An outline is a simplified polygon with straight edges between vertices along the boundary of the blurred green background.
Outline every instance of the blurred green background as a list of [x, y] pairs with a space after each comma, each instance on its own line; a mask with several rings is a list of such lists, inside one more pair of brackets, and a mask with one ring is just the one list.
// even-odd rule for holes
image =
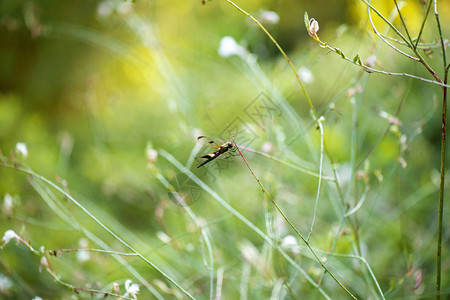
[[[39, 174], [64, 187], [80, 203], [198, 299], [210, 297], [210, 263], [196, 220], [207, 225], [214, 255], [214, 295], [221, 285], [222, 300], [246, 296], [250, 299], [265, 299], [274, 295], [286, 299], [319, 298], [321, 293], [258, 235], [204, 190], [188, 209], [174, 204], [161, 177], [171, 183], [182, 171], [160, 153], [162, 148], [187, 167], [224, 199], [281, 246], [286, 236], [293, 234], [272, 207], [239, 157], [227, 159], [224, 169], [215, 161], [197, 170], [191, 159], [201, 152], [195, 137], [204, 134], [228, 140], [226, 124], [243, 124], [253, 132], [255, 139], [249, 147], [317, 173], [319, 169], [320, 134], [311, 118], [308, 105], [289, 66], [270, 40], [252, 21], [225, 1], [143, 1], [5, 1], [0, 2], [0, 150], [5, 159], [22, 161]], [[407, 78], [368, 74], [320, 47], [307, 34], [302, 17], [305, 11], [320, 22], [320, 39], [342, 50], [349, 58], [359, 54], [363, 62], [376, 56], [375, 68], [430, 77], [424, 68], [393, 52], [372, 34], [363, 3], [356, 1], [246, 1], [240, 5], [265, 25], [296, 66], [319, 115], [324, 117], [324, 135], [330, 157], [324, 157], [324, 175], [333, 176], [330, 158], [335, 164], [343, 193], [341, 197], [333, 182], [323, 181], [311, 244], [321, 251], [330, 251], [335, 240], [336, 253], [357, 255], [358, 250], [370, 265], [387, 299], [429, 297], [434, 293], [437, 204], [439, 185], [441, 90], [438, 86]], [[12, 195], [12, 210], [3, 205], [0, 230], [13, 229], [37, 248], [42, 245], [47, 249], [74, 248], [108, 246], [117, 251], [128, 251], [66, 198], [54, 191], [53, 201], [41, 183], [9, 168], [0, 167], [0, 196]], [[79, 287], [111, 291], [112, 282], [118, 282], [123, 293], [126, 278], [141, 283], [141, 299], [156, 297], [125, 265], [132, 266], [165, 299], [184, 299], [184, 295], [158, 272], [137, 258], [124, 257], [124, 265], [108, 254], [91, 253], [89, 260], [78, 259], [76, 253], [64, 253], [62, 258], [51, 258], [52, 267], [62, 280]], [[288, 166], [244, 150], [249, 163], [296, 227], [307, 236], [313, 218], [318, 179]], [[2, 279], [10, 282], [9, 288], [0, 288], [0, 297], [7, 299], [30, 299], [36, 295], [48, 299], [91, 297], [88, 293], [76, 294], [55, 282], [46, 272], [39, 273], [39, 259], [22, 245], [8, 244], [0, 253]], [[380, 297], [370, 276], [360, 260], [330, 256], [329, 267], [358, 299], [376, 299]], [[317, 283], [323, 271], [300, 240], [299, 245], [285, 250]], [[277, 107], [277, 114], [260, 125], [246, 113], [249, 106], [258, 103], [262, 94]], [[425, 7], [418, 1], [408, 1], [404, 11], [413, 36], [418, 32]], [[234, 38], [243, 53], [225, 58], [217, 52], [225, 35]], [[349, 297], [327, 274], [320, 286], [335, 300]], [[449, 232], [445, 230], [443, 260], [443, 287], [448, 296], [450, 259], [448, 254]], [[444, 38], [448, 39], [450, 4], [439, 2]], [[440, 48], [433, 48], [426, 56], [431, 66], [442, 76]], [[430, 43], [437, 41], [435, 22], [431, 16], [424, 33], [424, 41]], [[343, 212], [359, 203], [364, 196], [363, 204], [351, 222], [344, 221]], [[394, 8], [392, 1], [373, 2], [387, 16]], [[25, 143], [29, 154], [22, 159], [15, 150], [17, 142]], [[267, 17], [267, 11], [277, 12], [279, 22]], [[149, 155], [150, 148], [159, 151], [155, 162]], [[359, 245], [351, 231], [358, 227]], [[381, 32], [386, 26], [374, 18]], [[51, 203], [61, 206], [60, 214]]]

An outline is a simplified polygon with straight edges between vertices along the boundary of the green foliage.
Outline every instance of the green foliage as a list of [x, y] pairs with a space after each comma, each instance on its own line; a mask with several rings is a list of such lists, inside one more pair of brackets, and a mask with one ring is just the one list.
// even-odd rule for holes
[[[1, 198], [0, 233], [11, 229], [20, 236], [0, 250], [0, 273], [13, 283], [9, 289], [0, 288], [1, 299], [62, 298], [83, 298], [125, 295], [128, 278], [140, 286], [139, 298], [179, 299], [194, 298], [250, 299], [349, 298], [344, 288], [359, 299], [431, 297], [435, 290], [435, 239], [438, 214], [441, 86], [416, 79], [436, 80], [414, 61], [403, 59], [356, 23], [368, 20], [340, 2], [337, 11], [348, 18], [342, 28], [331, 12], [319, 12], [323, 7], [307, 7], [320, 23], [320, 31], [310, 39], [310, 17], [299, 4], [250, 1], [243, 4], [286, 51], [295, 68], [291, 68], [263, 31], [226, 1], [189, 2], [114, 1], [65, 3], [5, 1], [0, 4], [0, 35], [5, 42], [0, 49], [0, 194]], [[198, 169], [195, 157], [214, 150], [201, 148], [196, 139], [201, 133], [221, 140], [235, 140], [261, 185], [254, 178], [240, 156], [215, 160]], [[442, 58], [436, 33], [426, 25], [418, 47], [430, 66], [440, 71]], [[448, 233], [444, 238], [442, 294], [448, 296]], [[227, 124], [247, 129], [246, 135], [227, 132]], [[187, 196], [192, 206], [176, 205], [176, 198]], [[411, 77], [382, 75], [379, 70], [415, 75]], [[448, 33], [449, 21], [441, 17], [443, 33]], [[177, 186], [179, 173], [190, 179]], [[300, 90], [292, 71], [299, 71]], [[19, 143], [25, 143], [28, 153], [24, 154]], [[246, 146], [249, 131], [254, 140]], [[41, 258], [46, 257], [51, 265], [43, 265]], [[273, 14], [268, 10], [279, 12], [279, 23]], [[424, 16], [410, 14], [409, 20]], [[403, 48], [401, 41], [390, 41]], [[450, 225], [445, 217], [443, 229]], [[443, 12], [450, 7], [443, 3]]]

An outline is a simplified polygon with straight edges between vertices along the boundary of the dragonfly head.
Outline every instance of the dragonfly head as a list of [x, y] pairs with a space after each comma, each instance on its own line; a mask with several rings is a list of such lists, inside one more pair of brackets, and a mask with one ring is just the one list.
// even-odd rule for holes
[[234, 144], [233, 143], [228, 141], [226, 144], [227, 148], [230, 149], [234, 147]]

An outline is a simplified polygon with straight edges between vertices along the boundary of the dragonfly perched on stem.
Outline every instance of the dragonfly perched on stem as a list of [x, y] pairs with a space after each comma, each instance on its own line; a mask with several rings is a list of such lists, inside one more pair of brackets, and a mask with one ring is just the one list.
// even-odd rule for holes
[[226, 153], [228, 153], [233, 156], [236, 156], [231, 153], [236, 152], [236, 148], [237, 149], [235, 144], [229, 141], [227, 141], [223, 144], [219, 144], [208, 138], [210, 137], [204, 136], [200, 136], [196, 139], [198, 140], [205, 141], [209, 144], [213, 146], [215, 146], [216, 150], [210, 153], [203, 155], [197, 158], [201, 158], [206, 159], [198, 165], [197, 164], [197, 168], [199, 168], [208, 163], [212, 161], [218, 157]]

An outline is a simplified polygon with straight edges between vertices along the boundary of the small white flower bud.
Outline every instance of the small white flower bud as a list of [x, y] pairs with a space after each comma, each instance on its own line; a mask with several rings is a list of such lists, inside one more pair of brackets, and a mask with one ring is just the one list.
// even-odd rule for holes
[[19, 236], [12, 230], [7, 230], [4, 235], [2, 239], [4, 245], [8, 244], [10, 241], [10, 240], [19, 238]]
[[309, 22], [310, 27], [309, 28], [309, 34], [314, 38], [318, 37], [317, 36], [317, 32], [319, 31], [319, 23], [313, 18], [311, 18]]

